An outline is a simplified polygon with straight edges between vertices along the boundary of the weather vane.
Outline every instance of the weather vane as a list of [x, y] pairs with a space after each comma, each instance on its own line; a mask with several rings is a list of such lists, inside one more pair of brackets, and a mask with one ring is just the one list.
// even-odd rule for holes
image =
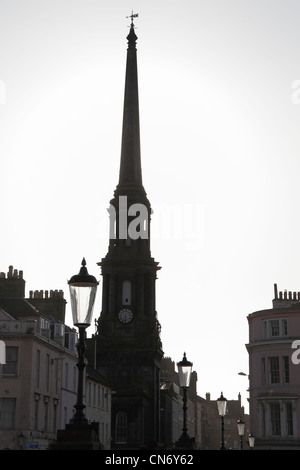
[[137, 18], [138, 16], [138, 12], [137, 14], [133, 14], [133, 10], [131, 14], [132, 15], [130, 15], [125, 18], [131, 18], [131, 26], [134, 26], [133, 22], [133, 18]]

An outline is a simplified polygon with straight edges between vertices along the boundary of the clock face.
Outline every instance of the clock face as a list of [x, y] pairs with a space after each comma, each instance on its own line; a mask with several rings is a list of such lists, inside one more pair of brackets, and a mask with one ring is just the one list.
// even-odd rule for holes
[[124, 324], [126, 324], [132, 321], [133, 317], [133, 314], [131, 310], [127, 309], [123, 309], [119, 312], [118, 317], [119, 321]]

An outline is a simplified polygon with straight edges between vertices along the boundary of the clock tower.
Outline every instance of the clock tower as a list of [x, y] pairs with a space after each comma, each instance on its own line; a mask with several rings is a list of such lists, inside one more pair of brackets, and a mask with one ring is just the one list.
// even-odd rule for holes
[[110, 231], [108, 254], [99, 263], [103, 277], [102, 310], [97, 323], [97, 349], [96, 366], [100, 373], [105, 376], [113, 391], [111, 424], [112, 448], [137, 448], [148, 439], [159, 440], [159, 418], [160, 362], [163, 354], [155, 303], [155, 287], [157, 272], [160, 268], [151, 255], [150, 246], [150, 233], [151, 207], [142, 182], [140, 143], [136, 37], [133, 20], [137, 16], [132, 14], [128, 42], [126, 70], [120, 167], [119, 180], [109, 207]]

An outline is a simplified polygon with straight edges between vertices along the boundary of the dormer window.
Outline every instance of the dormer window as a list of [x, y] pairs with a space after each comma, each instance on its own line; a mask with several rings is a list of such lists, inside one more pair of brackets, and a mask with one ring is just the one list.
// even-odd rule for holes
[[61, 323], [55, 323], [51, 324], [51, 338], [53, 339], [60, 338], [64, 337], [64, 332], [65, 328], [63, 324]]
[[263, 337], [266, 338], [274, 338], [278, 337], [287, 336], [288, 334], [287, 319], [272, 319], [268, 320], [264, 320], [263, 323]]
[[49, 328], [49, 321], [48, 321], [45, 319], [41, 317], [40, 321], [41, 320], [40, 326], [41, 324], [41, 330], [48, 330]]

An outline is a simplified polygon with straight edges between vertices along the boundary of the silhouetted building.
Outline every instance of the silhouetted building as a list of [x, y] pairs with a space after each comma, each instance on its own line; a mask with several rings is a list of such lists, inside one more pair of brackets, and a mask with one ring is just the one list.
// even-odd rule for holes
[[[26, 449], [47, 449], [55, 438], [57, 430], [65, 427], [73, 416], [77, 395], [77, 382], [78, 378], [76, 345], [77, 341], [77, 332], [63, 323], [57, 317], [64, 318], [65, 300], [62, 291], [51, 291], [49, 296], [41, 291], [35, 293], [35, 298], [25, 300], [25, 282], [22, 271], [14, 270], [11, 265], [7, 274], [0, 273], [0, 340], [5, 343], [6, 364], [0, 364], [0, 449], [8, 448], [13, 450]], [[104, 448], [110, 448], [111, 389], [109, 385], [94, 368], [87, 363], [85, 376], [84, 391], [86, 406], [85, 412], [88, 419], [99, 424], [98, 429], [99, 440]], [[33, 305], [34, 300], [38, 301], [40, 309]]]
[[[210, 393], [206, 393], [206, 399], [201, 399], [202, 418], [201, 421], [201, 448], [204, 450], [216, 450], [220, 449], [221, 441], [221, 419], [218, 412], [217, 400], [211, 400]], [[224, 419], [224, 441], [226, 449], [235, 450], [240, 450], [240, 438], [238, 434], [237, 421], [241, 417], [245, 422], [245, 433], [243, 439], [243, 449], [248, 451], [249, 447], [248, 443], [249, 427], [249, 415], [244, 413], [244, 408], [241, 403], [241, 396], [239, 393], [237, 401], [228, 399], [227, 404], [227, 410]]]
[[140, 147], [139, 112], [136, 43], [137, 38], [132, 21], [128, 39], [120, 168], [119, 179], [110, 208], [110, 236], [108, 253], [100, 263], [103, 279], [102, 310], [98, 321], [97, 338], [97, 368], [106, 379], [116, 393], [112, 396], [112, 444], [114, 448], [137, 448], [148, 439], [159, 440], [159, 414], [160, 362], [163, 354], [160, 336], [160, 325], [157, 318], [155, 302], [155, 286], [158, 264], [151, 256], [150, 245], [150, 223], [151, 207], [142, 182]]
[[3, 298], [25, 298], [25, 281], [23, 278], [23, 271], [19, 271], [13, 268], [13, 266], [9, 266], [9, 271], [8, 269], [7, 275], [3, 272], [0, 273], [0, 296]]
[[[160, 419], [160, 441], [161, 445], [169, 449], [173, 448], [175, 444], [179, 439], [182, 433], [183, 425], [183, 395], [179, 383], [178, 373], [175, 369], [175, 362], [169, 357], [163, 357], [161, 363], [161, 390], [160, 394], [161, 398]], [[201, 399], [197, 395], [197, 374], [194, 370], [191, 375], [190, 386], [187, 392], [187, 432], [193, 443], [195, 449], [201, 448], [201, 409], [200, 405]]]
[[[300, 293], [294, 292], [278, 292], [276, 283], [274, 289], [275, 293], [273, 303], [273, 308], [254, 312], [248, 316], [249, 330], [249, 342], [246, 346], [249, 354], [250, 407], [251, 430], [255, 436], [255, 449], [300, 449], [300, 372], [299, 355], [296, 348], [300, 345]], [[299, 342], [295, 344], [293, 349], [293, 341]]]
[[65, 315], [66, 301], [64, 298], [64, 294], [62, 290], [49, 290], [41, 291], [29, 291], [29, 299], [26, 299], [39, 310], [45, 314], [50, 314], [63, 323], [65, 322]]

